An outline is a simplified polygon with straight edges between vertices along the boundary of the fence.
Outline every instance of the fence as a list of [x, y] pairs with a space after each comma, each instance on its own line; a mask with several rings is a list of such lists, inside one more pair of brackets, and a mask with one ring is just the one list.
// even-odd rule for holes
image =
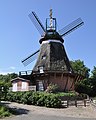
[[76, 107], [80, 106], [84, 106], [85, 107], [90, 105], [90, 101], [86, 99], [82, 100], [72, 100], [74, 101], [70, 100], [62, 101], [62, 105], [66, 107], [72, 106], [76, 106]]

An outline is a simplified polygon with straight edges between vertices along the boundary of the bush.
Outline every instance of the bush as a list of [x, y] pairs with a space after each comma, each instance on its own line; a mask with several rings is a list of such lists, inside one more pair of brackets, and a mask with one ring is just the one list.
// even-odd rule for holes
[[61, 99], [59, 99], [58, 95], [50, 94], [48, 95], [47, 96], [47, 97], [45, 101], [45, 105], [46, 107], [57, 108], [61, 107], [62, 103], [61, 105]]
[[53, 93], [55, 93], [59, 91], [59, 88], [57, 84], [51, 84], [53, 83], [49, 84], [49, 85], [46, 90], [46, 92]]
[[5, 117], [7, 117], [11, 115], [11, 114], [8, 109], [4, 106], [0, 105], [0, 118]]
[[26, 92], [24, 92], [22, 96], [21, 94], [21, 103], [26, 104], [31, 104], [29, 98], [32, 94], [32, 92], [30, 91]]
[[36, 105], [39, 98], [39, 93], [37, 92], [33, 92], [32, 94], [28, 99], [30, 102], [31, 103], [29, 104]]
[[8, 93], [7, 94], [7, 98], [5, 98], [9, 101], [13, 102], [13, 100], [14, 102], [13, 97], [15, 93], [11, 92], [10, 92]]
[[82, 93], [78, 95], [77, 97], [78, 101], [80, 98], [80, 100], [87, 99], [87, 94]]
[[54, 108], [62, 106], [61, 105], [61, 101], [58, 96], [58, 95], [50, 93], [42, 92], [35, 92], [29, 91], [31, 92], [16, 92], [12, 93], [14, 92], [8, 93], [7, 99], [10, 101], [17, 102], [25, 104], [36, 105], [41, 106], [52, 107], [56, 107]]

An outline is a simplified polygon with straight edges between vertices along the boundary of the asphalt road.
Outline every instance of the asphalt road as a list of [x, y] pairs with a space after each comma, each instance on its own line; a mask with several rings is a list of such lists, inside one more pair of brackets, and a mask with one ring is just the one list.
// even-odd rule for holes
[[61, 109], [48, 108], [35, 106], [29, 105], [25, 105], [16, 103], [8, 102], [2, 102], [2, 104], [4, 104], [10, 107], [14, 110], [18, 112], [14, 112], [17, 114], [10, 117], [2, 119], [0, 120], [96, 120], [96, 107], [94, 110], [92, 106], [85, 107], [81, 106], [83, 107], [72, 107]]
[[96, 120], [96, 118], [72, 118], [74, 117], [70, 118], [72, 117], [67, 117], [55, 116], [51, 116], [41, 115], [31, 113], [24, 115], [25, 114], [21, 115], [15, 116], [3, 119], [1, 120]]

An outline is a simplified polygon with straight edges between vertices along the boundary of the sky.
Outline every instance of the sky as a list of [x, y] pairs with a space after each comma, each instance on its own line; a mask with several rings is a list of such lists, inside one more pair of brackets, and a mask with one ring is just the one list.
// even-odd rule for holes
[[64, 37], [64, 46], [66, 50], [68, 56], [70, 60], [77, 60], [79, 59], [83, 61], [86, 66], [92, 70], [95, 65], [96, 67], [96, 14], [96, 0], [0, 0], [0, 74], [14, 73], [12, 72], [19, 73], [19, 71], [33, 70], [32, 69], [36, 61], [36, 60], [29, 65], [25, 67], [24, 66], [21, 62], [21, 61], [32, 53], [33, 53], [40, 48], [39, 39], [40, 39], [40, 35], [39, 33], [31, 21], [28, 16], [32, 11], [36, 12], [40, 20], [42, 21], [43, 25], [45, 25], [45, 21], [49, 16], [49, 11], [51, 7], [53, 11], [53, 17], [55, 17], [57, 21], [57, 26], [58, 30], [62, 29], [62, 28], [78, 18], [81, 17], [84, 22], [84, 25]]

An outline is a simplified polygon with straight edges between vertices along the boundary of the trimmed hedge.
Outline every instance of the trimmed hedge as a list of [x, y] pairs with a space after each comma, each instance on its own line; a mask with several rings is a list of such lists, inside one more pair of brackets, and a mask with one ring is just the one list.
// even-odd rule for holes
[[61, 105], [61, 98], [60, 100], [57, 94], [42, 92], [36, 92], [28, 91], [26, 92], [9, 92], [7, 95], [7, 99], [8, 101], [20, 103], [32, 105], [44, 106], [48, 107], [57, 108], [61, 107], [62, 103]]
[[54, 93], [38, 92], [30, 91], [26, 91], [28, 92], [9, 92], [7, 95], [7, 100], [13, 102], [21, 103], [31, 105], [43, 106], [55, 108], [60, 108], [62, 106], [62, 102], [60, 101], [64, 100], [62, 101], [67, 100], [79, 100], [86, 99], [87, 97], [87, 95], [85, 94], [79, 94], [75, 92], [71, 92], [71, 91], [68, 93], [61, 92], [54, 94]]

